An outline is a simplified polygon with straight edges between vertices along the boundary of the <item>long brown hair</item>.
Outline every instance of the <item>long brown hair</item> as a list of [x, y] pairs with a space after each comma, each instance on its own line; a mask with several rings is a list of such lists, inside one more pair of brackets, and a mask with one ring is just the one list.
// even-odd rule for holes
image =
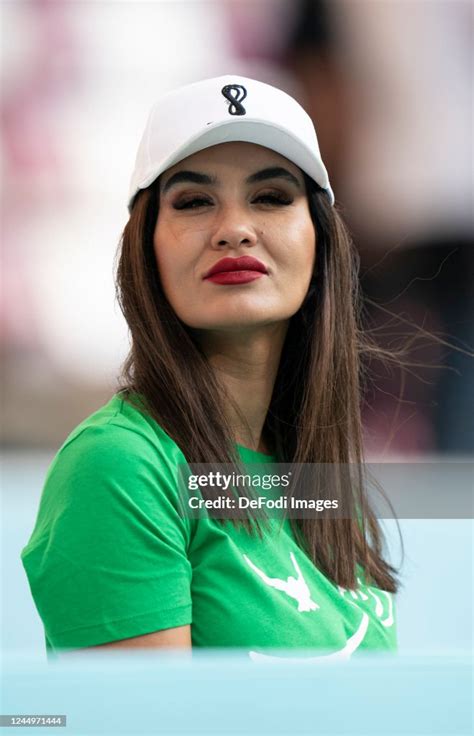
[[[304, 303], [290, 321], [264, 429], [264, 435], [270, 437], [279, 461], [293, 463], [363, 464], [361, 413], [361, 358], [370, 345], [359, 326], [358, 258], [351, 239], [337, 208], [330, 205], [327, 194], [304, 174], [310, 213], [317, 235], [317, 250], [314, 273]], [[233, 463], [237, 461], [234, 441], [223, 410], [224, 401], [228, 401], [191, 329], [177, 317], [162, 289], [153, 246], [153, 234], [159, 210], [159, 184], [159, 180], [137, 194], [119, 248], [116, 280], [117, 298], [130, 330], [132, 341], [131, 349], [122, 367], [118, 390], [133, 404], [132, 394], [139, 394], [146, 402], [147, 411], [178, 445], [189, 463]], [[356, 565], [362, 566], [368, 581], [387, 591], [397, 592], [395, 570], [382, 556], [383, 534], [362, 487], [359, 519], [310, 518], [291, 520], [296, 538], [316, 565], [335, 583], [350, 590], [356, 588]]]

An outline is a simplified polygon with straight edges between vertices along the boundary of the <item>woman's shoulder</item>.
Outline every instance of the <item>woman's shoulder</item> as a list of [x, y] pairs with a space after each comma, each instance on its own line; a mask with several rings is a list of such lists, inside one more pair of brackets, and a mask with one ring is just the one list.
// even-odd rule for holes
[[178, 464], [186, 462], [180, 449], [152, 418], [124, 400], [122, 396], [115, 394], [109, 401], [75, 427], [53, 458], [46, 472], [33, 541], [49, 532], [52, 523], [61, 518], [63, 524], [76, 525], [78, 519], [91, 520], [123, 513], [128, 517], [135, 507], [149, 512], [153, 517], [168, 510], [170, 518], [178, 505], [177, 476]]
[[92, 494], [110, 493], [120, 487], [133, 484], [136, 494], [141, 486], [147, 493], [158, 488], [171, 492], [175, 487], [180, 464], [186, 464], [185, 457], [179, 446], [145, 410], [138, 402], [129, 403], [121, 394], [115, 394], [109, 401], [87, 417], [73, 429], [54, 455], [46, 473], [44, 484], [44, 496], [54, 496], [60, 494], [69, 499], [73, 493], [77, 496], [79, 486], [84, 499]]
[[69, 434], [57, 452], [56, 458], [64, 454], [71, 455], [77, 453], [84, 457], [85, 453], [90, 453], [100, 455], [104, 453], [108, 455], [116, 453], [120, 457], [124, 454], [128, 456], [138, 451], [141, 456], [145, 457], [158, 454], [175, 462], [185, 462], [184, 457], [179, 447], [157, 422], [146, 412], [143, 401], [137, 393], [128, 397], [117, 392], [110, 400], [78, 424]]

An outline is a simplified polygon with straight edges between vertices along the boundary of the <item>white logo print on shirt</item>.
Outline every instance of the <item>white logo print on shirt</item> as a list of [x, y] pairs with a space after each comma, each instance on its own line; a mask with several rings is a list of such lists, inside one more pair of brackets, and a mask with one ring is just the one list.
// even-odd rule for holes
[[310, 611], [318, 609], [319, 605], [312, 600], [309, 588], [298, 565], [293, 553], [290, 553], [290, 557], [298, 577], [289, 576], [286, 581], [278, 578], [270, 578], [261, 570], [244, 554], [243, 556], [247, 563], [259, 576], [266, 584], [285, 593], [290, 597], [295, 599], [298, 603], [298, 612]]
[[[307, 584], [293, 554], [289, 554], [298, 577], [289, 576], [286, 581], [278, 578], [270, 578], [261, 570], [244, 554], [243, 556], [247, 563], [266, 584], [285, 593], [298, 601], [298, 612], [320, 609], [320, 606], [313, 601]], [[362, 614], [362, 618], [356, 632], [347, 639], [345, 646], [341, 649], [332, 653], [309, 658], [289, 657], [282, 658], [253, 651], [248, 652], [252, 661], [301, 662], [309, 663], [318, 661], [345, 660], [349, 659], [365, 638], [369, 622], [369, 616], [350, 598], [346, 598], [347, 602], [360, 610]], [[366, 584], [365, 588], [375, 601], [375, 615], [384, 627], [390, 627], [394, 624], [392, 597], [387, 591], [379, 591], [387, 597], [389, 611], [385, 618], [381, 619], [384, 609], [382, 602], [378, 596]], [[363, 592], [361, 579], [357, 578], [360, 588], [355, 591], [346, 589], [337, 585], [340, 596], [344, 598], [347, 592], [355, 600], [368, 601], [369, 597]]]
[[[387, 591], [381, 590], [380, 592], [386, 596], [388, 603], [389, 610], [386, 618], [383, 619], [379, 622], [385, 627], [390, 627], [394, 624], [393, 613], [393, 609], [392, 596]], [[338, 590], [343, 598], [345, 594], [348, 591], [354, 599], [358, 601], [359, 595], [361, 600], [369, 600], [368, 596], [360, 589], [356, 591], [346, 589], [338, 585]], [[375, 611], [375, 615], [380, 619], [384, 610], [383, 604], [379, 597], [372, 591], [370, 587], [366, 586], [367, 590], [375, 600], [376, 604]], [[357, 578], [358, 585], [362, 586], [361, 578]]]

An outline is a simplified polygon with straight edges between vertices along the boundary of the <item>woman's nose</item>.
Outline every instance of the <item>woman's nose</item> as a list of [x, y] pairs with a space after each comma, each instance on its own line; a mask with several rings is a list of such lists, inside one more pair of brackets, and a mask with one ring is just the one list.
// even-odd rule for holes
[[228, 246], [234, 248], [241, 246], [250, 246], [256, 244], [257, 240], [257, 235], [249, 219], [250, 215], [239, 208], [228, 208], [220, 213], [211, 237], [211, 243], [212, 247], [219, 248], [223, 246]]

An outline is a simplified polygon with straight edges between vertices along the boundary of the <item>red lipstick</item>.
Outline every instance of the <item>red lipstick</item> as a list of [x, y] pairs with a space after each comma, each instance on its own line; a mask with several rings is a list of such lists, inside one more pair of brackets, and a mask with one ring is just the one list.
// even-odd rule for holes
[[203, 278], [219, 284], [225, 284], [229, 285], [246, 283], [258, 279], [268, 272], [266, 266], [259, 260], [251, 256], [244, 256], [236, 258], [224, 258], [220, 260], [207, 272]]

